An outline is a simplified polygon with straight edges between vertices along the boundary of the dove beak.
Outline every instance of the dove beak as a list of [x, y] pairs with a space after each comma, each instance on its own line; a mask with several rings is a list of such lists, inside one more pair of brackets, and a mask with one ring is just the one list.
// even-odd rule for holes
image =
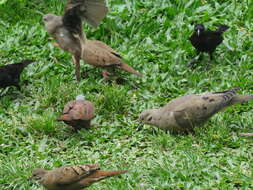
[[138, 118], [137, 122], [139, 126], [140, 125], [144, 125], [143, 119], [142, 118]]

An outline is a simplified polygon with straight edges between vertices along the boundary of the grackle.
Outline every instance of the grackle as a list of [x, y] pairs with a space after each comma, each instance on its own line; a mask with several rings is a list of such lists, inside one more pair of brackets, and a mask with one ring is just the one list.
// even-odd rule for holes
[[35, 62], [32, 60], [24, 60], [18, 63], [6, 65], [0, 67], [0, 88], [4, 88], [8, 86], [16, 86], [18, 90], [21, 90], [19, 83], [20, 79], [20, 75], [25, 67], [31, 63]]
[[189, 39], [190, 40], [192, 45], [194, 46], [197, 51], [197, 54], [200, 54], [201, 52], [205, 52], [209, 54], [210, 58], [210, 60], [213, 60], [213, 53], [218, 45], [222, 43], [223, 39], [222, 35], [229, 27], [225, 25], [220, 25], [217, 30], [213, 31], [209, 30], [206, 30], [203, 24], [197, 24], [196, 26], [195, 24], [194, 32]]

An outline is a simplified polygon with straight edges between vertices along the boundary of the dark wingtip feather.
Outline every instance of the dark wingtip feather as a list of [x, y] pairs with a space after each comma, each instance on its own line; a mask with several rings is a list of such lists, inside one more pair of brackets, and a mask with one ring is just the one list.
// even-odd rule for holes
[[214, 92], [214, 94], [220, 94], [221, 93], [222, 94], [230, 92], [237, 93], [235, 92], [241, 89], [241, 87], [237, 87], [224, 91]]
[[219, 25], [218, 30], [217, 31], [221, 33], [222, 33], [229, 29], [229, 26], [225, 25]]
[[35, 60], [26, 59], [26, 60], [21, 61], [20, 63], [30, 64], [31, 63], [35, 62]]
[[25, 60], [24, 60], [18, 63], [18, 64], [22, 64], [24, 67], [30, 64], [36, 62], [33, 60], [27, 59]]

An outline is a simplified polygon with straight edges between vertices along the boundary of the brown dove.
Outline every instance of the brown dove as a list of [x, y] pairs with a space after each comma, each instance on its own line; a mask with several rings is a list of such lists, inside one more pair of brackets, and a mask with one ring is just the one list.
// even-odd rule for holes
[[201, 94], [186, 95], [175, 99], [171, 101], [163, 107], [158, 109], [151, 109], [144, 111], [140, 114], [139, 119], [145, 124], [153, 125], [159, 128], [173, 132], [188, 132], [193, 131], [193, 127], [203, 124], [211, 117], [218, 112], [227, 107], [236, 104], [242, 103], [253, 99], [253, 95], [239, 95], [235, 92], [240, 88], [235, 88], [233, 89], [222, 92], [205, 93]]
[[97, 164], [86, 164], [88, 165], [67, 166], [51, 170], [47, 170], [39, 168], [34, 170], [32, 173], [31, 179], [33, 179], [37, 181], [47, 189], [50, 190], [81, 190], [88, 187], [94, 183], [109, 177], [125, 173], [127, 172], [126, 170], [114, 171], [106, 171], [100, 170], [99, 165]]
[[[111, 48], [102, 42], [94, 40], [87, 40], [85, 35], [82, 30], [82, 22], [83, 18], [88, 24], [95, 27], [98, 26], [101, 21], [106, 15], [108, 11], [104, 0], [69, 0], [67, 5], [63, 16], [57, 16], [53, 14], [48, 14], [42, 17], [47, 31], [57, 42], [57, 45], [64, 50], [71, 53], [73, 61], [76, 66], [76, 77], [79, 82], [80, 80], [80, 60], [82, 59], [88, 64], [105, 68], [118, 68], [134, 74], [140, 76], [142, 75], [136, 71], [131, 67], [123, 62], [121, 56]], [[108, 73], [104, 72], [103, 74], [105, 78], [108, 78]]]
[[88, 128], [90, 127], [91, 121], [95, 116], [94, 110], [95, 110], [93, 103], [89, 101], [84, 100], [84, 98], [82, 95], [78, 95], [80, 96], [77, 96], [76, 100], [71, 101], [66, 104], [63, 111], [63, 115], [62, 115], [56, 120], [61, 121], [62, 121], [68, 125], [72, 126], [75, 130], [79, 130], [83, 128]]

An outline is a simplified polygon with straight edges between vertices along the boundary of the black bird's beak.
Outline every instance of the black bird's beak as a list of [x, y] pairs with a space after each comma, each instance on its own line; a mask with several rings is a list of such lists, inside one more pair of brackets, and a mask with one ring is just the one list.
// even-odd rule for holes
[[197, 30], [197, 34], [199, 37], [200, 33], [200, 29]]

